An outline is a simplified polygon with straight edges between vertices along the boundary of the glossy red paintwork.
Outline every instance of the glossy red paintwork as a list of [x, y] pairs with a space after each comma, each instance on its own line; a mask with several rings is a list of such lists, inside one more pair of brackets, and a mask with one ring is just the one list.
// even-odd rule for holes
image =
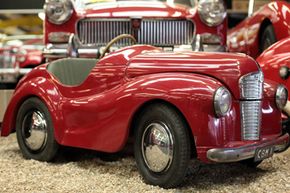
[[228, 32], [228, 42], [227, 44], [230, 52], [241, 52], [246, 53], [251, 56], [255, 58], [260, 54], [259, 49], [259, 45], [260, 37], [262, 30], [262, 24], [265, 22], [269, 22], [273, 25], [277, 41], [289, 36], [290, 36], [290, 4], [285, 1], [274, 1], [262, 7], [250, 17], [249, 17]]
[[120, 18], [130, 18], [135, 17], [140, 18], [168, 18], [191, 19], [195, 24], [195, 29], [197, 34], [208, 33], [220, 35], [223, 45], [226, 45], [227, 21], [225, 18], [224, 22], [216, 27], [210, 27], [203, 23], [199, 17], [197, 10], [197, 5], [193, 8], [176, 4], [170, 4], [159, 2], [149, 2], [143, 3], [146, 1], [134, 2], [130, 1], [129, 3], [124, 2], [118, 3], [108, 3], [105, 5], [97, 5], [95, 8], [80, 12], [73, 11], [72, 17], [65, 23], [61, 25], [55, 25], [51, 23], [45, 18], [44, 26], [45, 44], [49, 43], [48, 38], [48, 34], [52, 32], [66, 32], [75, 33], [76, 25], [77, 21], [82, 18], [101, 18], [105, 19]]
[[[286, 66], [290, 68], [290, 37], [288, 37], [278, 42], [270, 47], [261, 54], [257, 59], [257, 61], [260, 65], [263, 71], [265, 77], [266, 77], [276, 82], [280, 83], [284, 85], [289, 89], [290, 87], [290, 83], [288, 79], [286, 80], [282, 79], [279, 74], [279, 70], [281, 66]], [[289, 101], [290, 100], [290, 96], [288, 96]]]
[[[259, 143], [264, 140], [269, 140], [281, 134], [280, 113], [275, 104], [273, 89], [275, 90], [277, 85], [272, 82], [265, 82], [265, 93], [263, 99], [261, 141], [241, 141], [240, 113], [238, 81], [240, 77], [250, 72], [255, 72], [260, 70], [254, 60], [242, 54], [236, 54], [191, 53], [173, 54], [163, 53], [158, 49], [151, 46], [138, 46], [126, 47], [108, 55], [98, 62], [84, 82], [78, 86], [73, 87], [60, 84], [55, 77], [47, 72], [45, 64], [38, 67], [29, 73], [18, 85], [6, 112], [2, 127], [1, 136], [8, 136], [15, 128], [15, 118], [19, 107], [24, 100], [32, 96], [37, 96], [46, 104], [52, 116], [52, 120], [55, 131], [55, 137], [58, 142], [63, 145], [110, 152], [115, 152], [121, 150], [127, 141], [134, 117], [137, 112], [149, 103], [162, 101], [175, 107], [184, 117], [191, 129], [197, 151], [198, 158], [207, 162], [206, 151], [211, 148], [224, 147], [237, 147], [247, 144]], [[229, 113], [221, 118], [216, 118], [213, 107], [213, 95], [220, 86], [228, 87], [233, 94], [233, 104]]]

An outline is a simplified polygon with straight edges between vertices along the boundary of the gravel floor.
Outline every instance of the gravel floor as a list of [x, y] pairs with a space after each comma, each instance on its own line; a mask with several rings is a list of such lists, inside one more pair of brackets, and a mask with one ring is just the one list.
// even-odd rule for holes
[[256, 169], [251, 169], [239, 164], [204, 165], [197, 162], [191, 163], [196, 167], [191, 167], [185, 180], [183, 185], [178, 189], [173, 189], [167, 190], [144, 184], [141, 179], [137, 171], [133, 157], [131, 156], [120, 157], [117, 161], [109, 162], [102, 161], [96, 153], [76, 150], [63, 151], [63, 154], [53, 163], [45, 163], [32, 160], [27, 160], [23, 159], [18, 147], [15, 134], [5, 138], [0, 138], [0, 192], [54, 192], [68, 193], [91, 192], [130, 192], [134, 193], [145, 192], [172, 192], [176, 193], [183, 192], [235, 192], [280, 193], [290, 192], [290, 149], [283, 153], [276, 155], [272, 158], [265, 161]]

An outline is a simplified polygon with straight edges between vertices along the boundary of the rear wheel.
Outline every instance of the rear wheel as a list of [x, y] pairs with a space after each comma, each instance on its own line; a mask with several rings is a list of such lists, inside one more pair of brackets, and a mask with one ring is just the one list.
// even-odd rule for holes
[[177, 113], [175, 109], [163, 104], [155, 104], [157, 105], [152, 105], [143, 111], [137, 123], [137, 129], [135, 136], [134, 153], [138, 169], [144, 180], [147, 184], [157, 185], [164, 188], [172, 188], [177, 186], [182, 182], [189, 164], [191, 152], [190, 140], [187, 126], [182, 117]]
[[59, 146], [54, 137], [54, 132], [53, 125], [51, 119], [50, 114], [46, 106], [40, 99], [35, 97], [25, 100], [19, 109], [16, 120], [16, 130], [17, 140], [21, 151], [24, 157], [28, 159], [33, 159], [41, 161], [51, 161], [55, 156], [58, 150]]
[[272, 25], [268, 25], [264, 30], [262, 33], [260, 45], [260, 53], [261, 53], [277, 41], [274, 29]]

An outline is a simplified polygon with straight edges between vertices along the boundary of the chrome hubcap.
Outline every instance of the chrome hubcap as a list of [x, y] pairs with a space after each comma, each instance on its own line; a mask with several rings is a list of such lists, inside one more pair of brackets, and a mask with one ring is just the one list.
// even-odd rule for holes
[[142, 144], [141, 142], [142, 147], [141, 147], [143, 158], [148, 168], [154, 172], [162, 172], [167, 170], [170, 166], [172, 161], [173, 153], [173, 145], [172, 135], [168, 127], [163, 123], [151, 123], [145, 130], [142, 137]]
[[47, 123], [45, 119], [43, 114], [39, 111], [34, 111], [27, 113], [24, 118], [22, 124], [22, 133], [26, 146], [30, 148], [32, 151], [36, 151], [41, 149], [46, 143], [47, 137]]

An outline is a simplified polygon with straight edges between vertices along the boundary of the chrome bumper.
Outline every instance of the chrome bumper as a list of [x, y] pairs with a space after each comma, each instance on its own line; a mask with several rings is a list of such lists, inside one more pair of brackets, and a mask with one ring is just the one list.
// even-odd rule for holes
[[284, 134], [274, 140], [265, 142], [260, 144], [249, 145], [236, 148], [219, 148], [211, 149], [207, 151], [207, 158], [212, 161], [221, 163], [230, 162], [235, 162], [251, 158], [254, 158], [256, 149], [264, 147], [273, 145], [274, 147], [274, 152], [280, 152], [285, 151], [289, 142], [289, 136], [288, 134]]
[[28, 73], [33, 69], [31, 68], [6, 68], [4, 69], [0, 69], [0, 82], [3, 83], [17, 83], [19, 77]]

